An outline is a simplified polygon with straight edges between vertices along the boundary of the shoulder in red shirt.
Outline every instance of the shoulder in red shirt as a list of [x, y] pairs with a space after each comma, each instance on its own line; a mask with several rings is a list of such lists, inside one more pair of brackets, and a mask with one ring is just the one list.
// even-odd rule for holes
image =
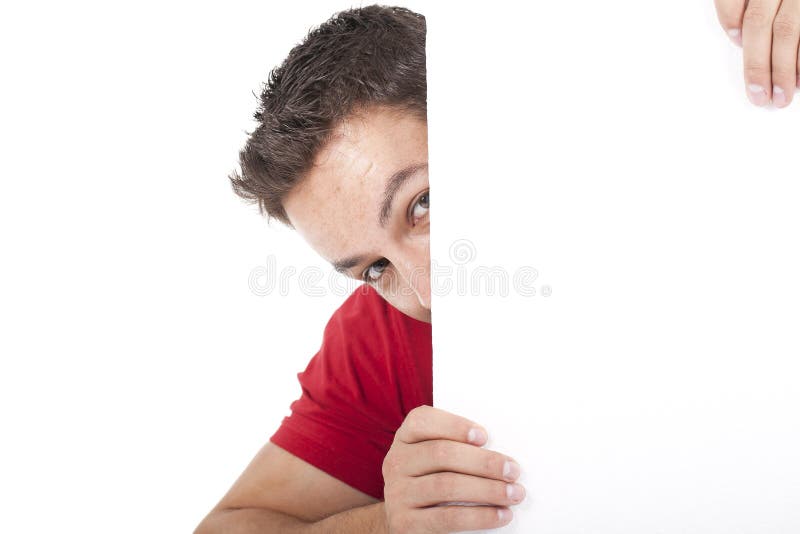
[[283, 419], [282, 424], [270, 439], [273, 443], [351, 486], [378, 499], [383, 499], [382, 463], [397, 430], [409, 412], [418, 405], [433, 405], [431, 324], [407, 316], [392, 306], [370, 286], [365, 284], [358, 287], [334, 313], [325, 328], [321, 348], [308, 364], [306, 370], [297, 374], [302, 390], [302, 396], [291, 404], [291, 415]]

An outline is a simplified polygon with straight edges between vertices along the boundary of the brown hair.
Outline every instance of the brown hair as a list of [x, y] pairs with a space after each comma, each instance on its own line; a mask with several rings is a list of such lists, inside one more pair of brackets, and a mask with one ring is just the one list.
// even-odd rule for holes
[[236, 194], [252, 203], [257, 203], [261, 214], [290, 225], [282, 200], [312, 164], [316, 155], [337, 123], [354, 112], [372, 105], [388, 105], [426, 118], [426, 79], [425, 46], [426, 26], [424, 17], [405, 8], [374, 5], [340, 12], [318, 27], [311, 30], [303, 42], [293, 48], [280, 66], [272, 70], [260, 96], [260, 105], [253, 117], [259, 122], [238, 155], [242, 173], [234, 173], [228, 177]]

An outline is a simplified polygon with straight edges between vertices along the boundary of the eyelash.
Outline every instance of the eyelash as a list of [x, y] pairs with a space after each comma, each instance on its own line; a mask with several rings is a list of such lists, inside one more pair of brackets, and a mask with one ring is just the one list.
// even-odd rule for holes
[[[388, 260], [385, 258], [381, 258], [381, 259], [371, 264], [364, 272], [361, 277], [363, 281], [367, 283], [374, 282], [380, 279], [384, 271], [389, 264]], [[412, 205], [411, 210], [409, 213], [409, 220], [414, 209], [424, 197], [429, 197], [429, 189], [420, 194]], [[369, 277], [370, 270], [374, 267], [378, 267], [382, 269], [379, 277], [373, 279]], [[429, 198], [428, 203], [429, 205]]]
[[[386, 258], [382, 258], [375, 262], [368, 267], [365, 271], [362, 276], [363, 281], [368, 283], [378, 281], [383, 274], [383, 270], [387, 267], [389, 263]], [[379, 278], [370, 278], [369, 274], [372, 268], [381, 265], [381, 272]]]
[[425, 209], [429, 210], [429, 189], [420, 194], [412, 205], [411, 210], [409, 214], [409, 219], [412, 220], [412, 226], [415, 226], [417, 224], [413, 220], [413, 215], [415, 208], [419, 205], [423, 198], [427, 198], [428, 207]]

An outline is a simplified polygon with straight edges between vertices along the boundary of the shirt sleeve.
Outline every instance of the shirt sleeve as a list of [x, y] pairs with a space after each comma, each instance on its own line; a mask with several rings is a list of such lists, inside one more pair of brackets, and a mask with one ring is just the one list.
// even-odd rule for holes
[[385, 361], [386, 335], [380, 336], [369, 322], [371, 314], [356, 309], [351, 300], [335, 312], [326, 326], [321, 347], [303, 372], [297, 374], [302, 390], [301, 397], [291, 404], [291, 415], [285, 417], [270, 441], [303, 460], [351, 486], [379, 500], [383, 500], [382, 462], [392, 443], [396, 429], [402, 421], [402, 415], [389, 394], [393, 380]]

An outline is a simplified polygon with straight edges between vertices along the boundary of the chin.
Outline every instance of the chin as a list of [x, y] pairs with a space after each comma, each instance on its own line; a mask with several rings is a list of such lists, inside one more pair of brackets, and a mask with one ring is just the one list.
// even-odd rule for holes
[[397, 299], [398, 295], [388, 295], [379, 291], [378, 292], [387, 303], [406, 315], [423, 322], [431, 323], [431, 311], [430, 309], [420, 305], [419, 301], [415, 298], [408, 299], [401, 297]]

